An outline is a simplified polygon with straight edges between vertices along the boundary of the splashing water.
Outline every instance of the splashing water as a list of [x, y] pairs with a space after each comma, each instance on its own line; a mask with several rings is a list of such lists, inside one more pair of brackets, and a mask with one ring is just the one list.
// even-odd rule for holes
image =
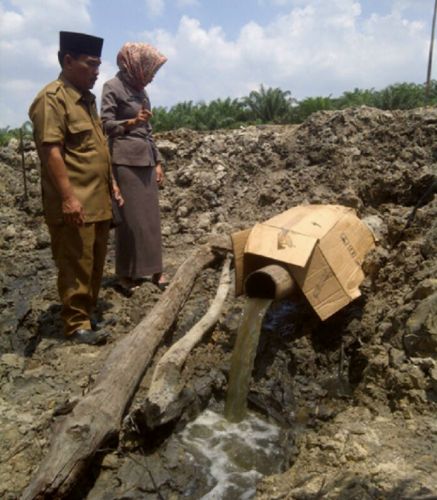
[[244, 500], [248, 500], [254, 497], [256, 490], [256, 484], [262, 476], [280, 472], [283, 465], [283, 458], [280, 445], [281, 433], [279, 428], [266, 422], [251, 414], [243, 421], [239, 423], [231, 423], [222, 416], [211, 411], [207, 410], [185, 428], [180, 437], [188, 457], [202, 472], [207, 478], [207, 482], [211, 489], [201, 499], [206, 500], [217, 500], [227, 498], [236, 498]]

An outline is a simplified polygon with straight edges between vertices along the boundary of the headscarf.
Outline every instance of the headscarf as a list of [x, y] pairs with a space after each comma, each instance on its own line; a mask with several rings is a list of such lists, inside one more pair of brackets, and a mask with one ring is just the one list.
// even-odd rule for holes
[[123, 45], [117, 56], [117, 64], [124, 77], [130, 85], [136, 89], [141, 90], [144, 86], [144, 81], [151, 81], [154, 76], [159, 69], [168, 59], [151, 45], [143, 43], [134, 43], [128, 42]]

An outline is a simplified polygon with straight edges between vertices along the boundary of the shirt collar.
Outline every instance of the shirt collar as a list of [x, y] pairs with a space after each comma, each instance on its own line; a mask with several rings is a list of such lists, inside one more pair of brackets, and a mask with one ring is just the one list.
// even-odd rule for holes
[[93, 93], [88, 90], [84, 91], [81, 91], [76, 87], [61, 73], [58, 78], [59, 80], [63, 82], [66, 91], [77, 104], [80, 100], [81, 101], [92, 103], [95, 102], [96, 97]]

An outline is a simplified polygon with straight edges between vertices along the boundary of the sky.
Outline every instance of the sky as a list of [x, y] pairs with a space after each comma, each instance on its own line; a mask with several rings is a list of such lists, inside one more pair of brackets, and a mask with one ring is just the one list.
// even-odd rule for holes
[[261, 85], [290, 91], [297, 100], [318, 96], [337, 96], [354, 88], [379, 89], [397, 82], [424, 83], [426, 77], [434, 0], [122, 0], [0, 0], [0, 127], [18, 127], [28, 119], [27, 110], [37, 92], [45, 85], [57, 77], [60, 70], [57, 57], [60, 30], [84, 32], [105, 38], [100, 76], [93, 90], [99, 100], [103, 83], [116, 73], [116, 54], [126, 41], [148, 42], [169, 58], [160, 70], [148, 90], [153, 106], [169, 107], [180, 102], [191, 101], [195, 102], [246, 96]]

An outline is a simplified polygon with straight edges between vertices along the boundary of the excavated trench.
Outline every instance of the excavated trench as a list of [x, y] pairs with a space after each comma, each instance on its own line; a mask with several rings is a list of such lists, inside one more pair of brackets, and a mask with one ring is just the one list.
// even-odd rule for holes
[[[222, 420], [231, 356], [245, 299], [228, 296], [220, 322], [191, 353], [180, 375], [185, 384], [181, 417], [153, 431], [147, 427], [143, 406], [155, 363], [163, 353], [205, 313], [218, 285], [219, 268], [203, 270], [173, 329], [165, 337], [143, 379], [125, 417], [119, 436], [99, 451], [70, 497], [91, 499], [198, 498], [387, 498], [430, 498], [437, 494], [433, 477], [437, 466], [435, 413], [437, 398], [437, 352], [436, 207], [435, 200], [437, 111], [429, 108], [397, 113], [363, 108], [316, 114], [299, 127], [269, 126], [201, 134], [183, 129], [156, 137], [166, 161], [166, 185], [161, 194], [162, 225], [167, 273], [171, 276], [192, 249], [213, 234], [230, 234], [302, 203], [330, 203], [353, 207], [378, 235], [378, 246], [366, 260], [361, 297], [322, 323], [304, 299], [274, 301], [265, 317], [256, 354], [248, 398], [252, 430], [226, 426]], [[54, 425], [67, 415], [72, 402], [88, 392], [113, 344], [100, 348], [67, 344], [60, 334], [55, 275], [40, 207], [38, 161], [30, 143], [25, 154], [29, 199], [23, 200], [20, 158], [15, 144], [0, 150], [1, 299], [0, 374], [0, 497], [17, 499], [49, 448]], [[99, 308], [115, 341], [125, 335], [142, 319], [158, 300], [161, 292], [147, 281], [130, 299], [119, 295], [113, 288], [113, 252], [110, 248]], [[214, 447], [225, 434], [225, 460]], [[225, 483], [231, 476], [242, 490]], [[231, 465], [213, 469], [228, 460]]]

